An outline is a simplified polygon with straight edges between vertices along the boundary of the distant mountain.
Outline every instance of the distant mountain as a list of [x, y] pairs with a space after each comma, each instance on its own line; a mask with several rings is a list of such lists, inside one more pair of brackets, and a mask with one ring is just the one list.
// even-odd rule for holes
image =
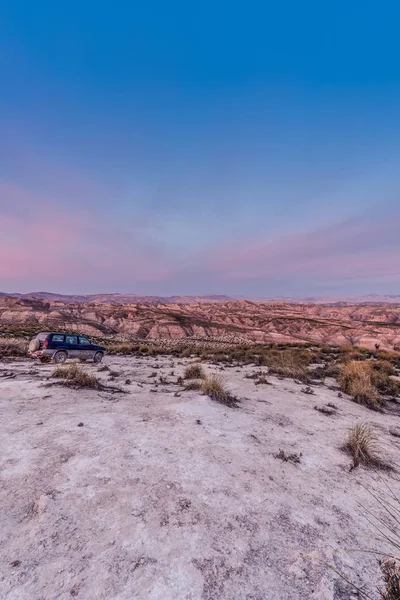
[[323, 296], [299, 298], [287, 297], [279, 297], [260, 299], [259, 301], [268, 302], [273, 301], [278, 302], [301, 303], [319, 304], [328, 305], [336, 305], [369, 304], [400, 304], [400, 295], [390, 295], [368, 294], [370, 295], [350, 296]]
[[80, 295], [70, 295], [45, 292], [33, 292], [24, 294], [18, 293], [13, 293], [9, 294], [0, 292], [0, 296], [6, 296], [25, 299], [32, 298], [43, 300], [63, 302], [64, 303], [101, 303], [124, 304], [149, 303], [152, 304], [180, 304], [220, 302], [226, 302], [232, 300], [230, 296], [222, 295], [188, 296], [149, 296], [134, 294], [122, 294], [118, 293], [104, 294]]
[[147, 303], [152, 304], [183, 304], [206, 303], [220, 303], [239, 300], [247, 300], [258, 303], [269, 302], [283, 302], [293, 304], [311, 304], [339, 306], [343, 305], [368, 304], [391, 304], [400, 305], [400, 295], [386, 295], [372, 294], [361, 296], [324, 296], [302, 297], [253, 297], [220, 295], [186, 296], [177, 295], [171, 296], [149, 296], [137, 294], [123, 294], [119, 293], [71, 295], [46, 292], [33, 292], [24, 294], [18, 293], [8, 293], [0, 292], [0, 296], [6, 296], [25, 299], [30, 298], [67, 303], [96, 303], [129, 304]]

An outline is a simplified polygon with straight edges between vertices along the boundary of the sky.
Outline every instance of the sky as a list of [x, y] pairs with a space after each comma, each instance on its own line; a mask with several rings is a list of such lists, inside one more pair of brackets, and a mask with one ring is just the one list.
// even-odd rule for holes
[[101, 1], [1, 0], [0, 5], [0, 292], [52, 291], [61, 293], [220, 294], [254, 297], [329, 295], [400, 294], [400, 38], [398, 34], [400, 7], [395, 1], [304, 0], [215, 2]]

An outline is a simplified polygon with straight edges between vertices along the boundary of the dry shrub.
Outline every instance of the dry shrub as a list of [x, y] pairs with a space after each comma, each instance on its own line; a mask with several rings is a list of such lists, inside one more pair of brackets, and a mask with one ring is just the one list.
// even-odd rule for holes
[[205, 378], [205, 373], [201, 365], [196, 363], [188, 366], [185, 370], [184, 375], [184, 379], [201, 379]]
[[357, 468], [360, 464], [371, 467], [382, 466], [383, 463], [380, 457], [381, 451], [376, 431], [374, 427], [367, 423], [363, 422], [357, 424], [350, 429], [343, 449], [349, 453], [353, 459], [353, 468]]
[[261, 384], [268, 385], [272, 385], [267, 379], [264, 373], [263, 375], [259, 375], [256, 379], [255, 377], [255, 385], [263, 385]]
[[146, 344], [140, 344], [138, 350], [141, 354], [148, 354], [150, 349], [150, 346]]
[[[391, 377], [391, 375], [384, 371], [372, 369], [371, 378], [372, 383], [377, 389], [380, 393], [391, 397], [395, 397], [400, 395], [400, 383]], [[371, 364], [374, 365], [374, 363]]]
[[394, 367], [400, 368], [400, 351], [393, 351], [379, 350], [374, 353], [374, 354], [377, 359], [390, 362]]
[[358, 361], [362, 361], [366, 359], [371, 354], [369, 350], [355, 346], [342, 346], [340, 349], [340, 359], [339, 357], [340, 362]]
[[0, 337], [0, 357], [13, 356], [25, 356], [27, 353], [28, 344], [25, 339], [18, 338], [4, 337]]
[[193, 350], [190, 348], [183, 348], [180, 353], [180, 357], [184, 358], [188, 358], [193, 354]]
[[217, 375], [212, 375], [207, 377], [203, 381], [202, 386], [202, 390], [204, 394], [208, 395], [211, 399], [223, 404], [233, 407], [237, 405], [237, 399], [232, 396], [226, 387], [221, 377]]
[[383, 373], [387, 375], [392, 376], [396, 375], [396, 371], [393, 365], [387, 360], [374, 360], [371, 364], [374, 371], [376, 371], [380, 373]]
[[370, 408], [377, 409], [383, 402], [379, 394], [378, 390], [373, 383], [371, 361], [351, 361], [343, 365], [338, 380], [341, 390], [351, 396], [357, 402]]
[[95, 375], [91, 375], [84, 371], [77, 364], [73, 363], [67, 366], [62, 366], [56, 367], [50, 377], [55, 378], [62, 379], [65, 385], [76, 388], [83, 388], [98, 389], [102, 387], [100, 382]]

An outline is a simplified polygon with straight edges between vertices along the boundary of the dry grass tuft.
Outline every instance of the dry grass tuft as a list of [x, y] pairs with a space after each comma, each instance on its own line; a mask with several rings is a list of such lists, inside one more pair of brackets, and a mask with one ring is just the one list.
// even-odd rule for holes
[[203, 379], [205, 378], [205, 374], [204, 370], [200, 364], [195, 364], [188, 365], [185, 370], [184, 375], [184, 379]]
[[381, 449], [375, 428], [370, 424], [363, 422], [364, 423], [359, 423], [350, 429], [347, 439], [343, 448], [346, 451], [353, 457], [353, 468], [357, 468], [360, 464], [369, 467], [383, 466], [383, 462], [381, 459]]
[[342, 367], [338, 380], [340, 386], [342, 391], [352, 396], [355, 401], [370, 408], [377, 409], [384, 403], [380, 396], [378, 390], [373, 383], [372, 367], [370, 361], [350, 361]]
[[89, 374], [76, 364], [72, 363], [71, 365], [56, 367], [50, 377], [55, 378], [62, 379], [65, 385], [76, 388], [100, 389], [102, 387], [100, 382], [96, 376]]
[[237, 399], [232, 396], [226, 387], [221, 377], [217, 375], [212, 375], [207, 377], [203, 380], [202, 387], [202, 391], [207, 395], [213, 400], [231, 407], [237, 406]]

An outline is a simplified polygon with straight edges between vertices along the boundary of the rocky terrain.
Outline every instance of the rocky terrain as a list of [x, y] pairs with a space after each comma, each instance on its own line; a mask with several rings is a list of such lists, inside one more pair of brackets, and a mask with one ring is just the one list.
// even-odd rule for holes
[[77, 330], [93, 336], [135, 340], [200, 340], [219, 343], [318, 343], [336, 345], [356, 345], [371, 348], [378, 344], [384, 349], [392, 350], [400, 347], [400, 305], [340, 305], [293, 304], [280, 302], [259, 303], [247, 301], [172, 303], [135, 303], [67, 302], [0, 296], [0, 331], [4, 334], [24, 332], [28, 335], [33, 332], [50, 329]]
[[[384, 506], [377, 501], [390, 492], [399, 495], [398, 463], [400, 433], [398, 412], [390, 401], [380, 413], [354, 402], [346, 393], [338, 393], [335, 380], [329, 378], [306, 387], [298, 381], [278, 376], [256, 365], [201, 363], [206, 375], [219, 374], [236, 401], [235, 408], [220, 403], [185, 383], [185, 370], [194, 359], [177, 359], [170, 356], [107, 357], [102, 367], [89, 364], [80, 367], [97, 387], [67, 386], [52, 375], [55, 367], [23, 359], [0, 359], [0, 409], [3, 419], [0, 440], [0, 503], [0, 597], [5, 600], [69, 600], [76, 597], [90, 600], [347, 600], [389, 598], [378, 593], [384, 586], [377, 555], [367, 549], [390, 554], [391, 548], [373, 526], [374, 520], [385, 518]], [[369, 421], [378, 437], [383, 469], [352, 465], [352, 458], [343, 449], [350, 427]], [[367, 595], [359, 594], [339, 573]]]

